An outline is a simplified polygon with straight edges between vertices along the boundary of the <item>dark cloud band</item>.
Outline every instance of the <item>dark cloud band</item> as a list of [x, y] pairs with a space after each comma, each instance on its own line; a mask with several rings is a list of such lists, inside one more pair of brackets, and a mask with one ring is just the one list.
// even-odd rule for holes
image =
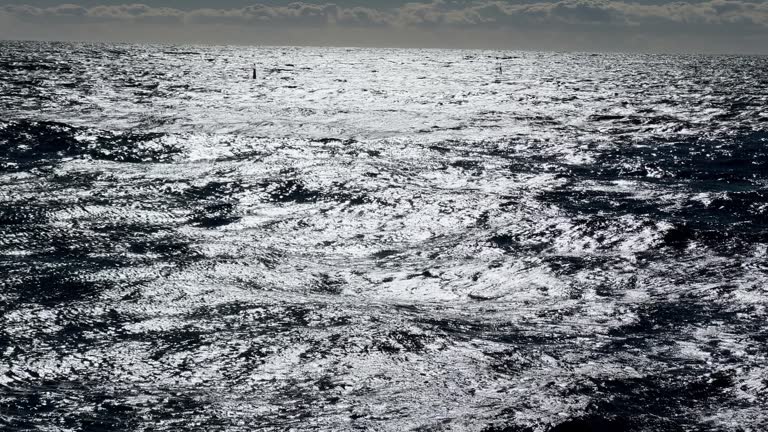
[[677, 2], [653, 5], [615, 1], [583, 0], [566, 0], [554, 2], [514, 3], [495, 1], [482, 1], [460, 4], [437, 0], [430, 3], [410, 3], [393, 9], [379, 9], [364, 7], [341, 7], [334, 4], [294, 3], [284, 6], [271, 6], [260, 4], [231, 9], [203, 9], [185, 10], [150, 6], [142, 4], [106, 5], [91, 7], [68, 4], [45, 8], [23, 5], [0, 6], [0, 12], [5, 18], [23, 21], [81, 23], [117, 21], [140, 23], [161, 23], [183, 25], [206, 24], [222, 24], [244, 26], [292, 25], [297, 27], [312, 26], [326, 26], [448, 28], [522, 28], [535, 26], [576, 27], [582, 28], [619, 27], [629, 30], [700, 31], [717, 31], [722, 30], [751, 32], [768, 30], [768, 4], [764, 2], [753, 2], [734, 0], [714, 0], [698, 3]]

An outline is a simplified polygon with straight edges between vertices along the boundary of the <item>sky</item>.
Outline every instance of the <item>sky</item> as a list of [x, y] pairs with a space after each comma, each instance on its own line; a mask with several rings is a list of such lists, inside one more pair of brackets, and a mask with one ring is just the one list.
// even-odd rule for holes
[[0, 2], [0, 39], [117, 41], [146, 42], [267, 45], [358, 46], [503, 49], [518, 50], [742, 53], [768, 54], [768, 0], [634, 0], [436, 0], [424, 1], [380, 0], [361, 1], [345, 0], [330, 1], [236, 0], [145, 0], [142, 4], [117, 0], [75, 0], [71, 3], [54, 0], [23, 0], [17, 3]]

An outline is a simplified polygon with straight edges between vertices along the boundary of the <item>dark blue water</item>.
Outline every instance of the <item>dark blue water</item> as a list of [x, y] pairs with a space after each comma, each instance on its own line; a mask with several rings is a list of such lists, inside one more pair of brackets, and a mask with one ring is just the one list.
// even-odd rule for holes
[[0, 430], [60, 431], [420, 430], [439, 431], [762, 431], [768, 423], [768, 57], [526, 53], [521, 52], [169, 46], [0, 42]]

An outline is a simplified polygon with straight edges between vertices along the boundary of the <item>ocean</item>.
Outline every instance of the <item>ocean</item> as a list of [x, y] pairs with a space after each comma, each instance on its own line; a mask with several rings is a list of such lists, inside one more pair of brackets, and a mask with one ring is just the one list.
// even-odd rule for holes
[[141, 45], [86, 43], [0, 42], [0, 429], [11, 431], [355, 431], [763, 431], [768, 426], [768, 57], [392, 49]]

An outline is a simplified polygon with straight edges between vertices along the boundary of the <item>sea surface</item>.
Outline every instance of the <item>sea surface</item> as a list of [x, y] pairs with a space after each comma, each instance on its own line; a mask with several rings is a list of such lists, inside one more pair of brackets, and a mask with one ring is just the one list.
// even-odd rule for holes
[[4, 431], [516, 431], [768, 431], [768, 57], [319, 48], [269, 48], [70, 43], [0, 42], [0, 429]]

